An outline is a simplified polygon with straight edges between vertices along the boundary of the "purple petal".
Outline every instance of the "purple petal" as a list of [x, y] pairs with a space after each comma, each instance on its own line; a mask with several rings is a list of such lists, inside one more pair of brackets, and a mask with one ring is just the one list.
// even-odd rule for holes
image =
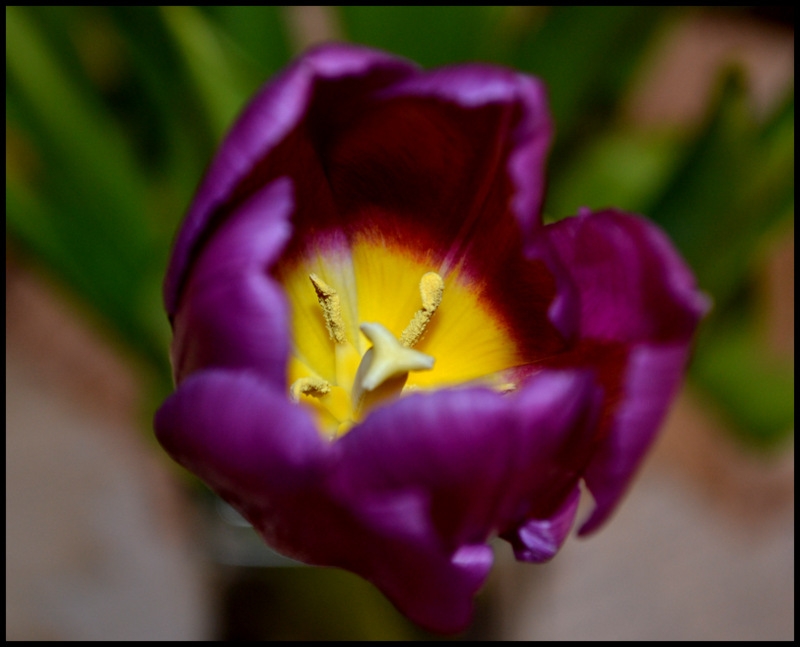
[[310, 416], [303, 408], [291, 405], [283, 393], [278, 391], [256, 374], [238, 370], [206, 370], [187, 377], [156, 413], [154, 424], [158, 440], [175, 460], [201, 478], [245, 512], [274, 495], [278, 499], [287, 492], [316, 484], [331, 446], [321, 438]]
[[173, 320], [173, 370], [178, 383], [191, 373], [206, 367], [246, 368], [257, 371], [273, 380], [275, 384], [285, 388], [285, 368], [289, 347], [286, 330], [288, 318], [287, 306], [280, 286], [267, 273], [291, 234], [288, 217], [294, 205], [288, 180], [279, 180], [257, 192], [214, 232], [195, 263], [183, 293], [180, 306]]
[[580, 498], [580, 488], [576, 486], [559, 509], [551, 517], [544, 519], [530, 519], [511, 532], [504, 536], [513, 546], [516, 559], [527, 562], [540, 563], [550, 560], [558, 551], [566, 539], [573, 524]]
[[[180, 290], [184, 290], [190, 264], [196, 262], [214, 229], [237, 217], [252, 194], [281, 176], [290, 178], [294, 186], [293, 235], [282, 257], [284, 265], [333, 243], [346, 252], [347, 239], [373, 232], [380, 247], [389, 241], [409, 248], [410, 254], [426, 254], [431, 267], [444, 275], [456, 265], [486, 288], [486, 296], [506, 318], [522, 356], [531, 362], [558, 352], [575, 334], [577, 319], [569, 281], [545, 245], [523, 243], [541, 226], [540, 210], [544, 181], [544, 160], [553, 131], [541, 82], [504, 69], [481, 65], [464, 65], [428, 72], [419, 71], [407, 62], [361, 48], [338, 45], [312, 50], [265, 88], [243, 114], [223, 144], [194, 201], [177, 240], [165, 288], [170, 314], [176, 315]], [[179, 375], [209, 365], [209, 352], [199, 339], [183, 354], [192, 361], [177, 363]], [[233, 351], [226, 367], [243, 362], [241, 354]], [[252, 344], [253, 335], [245, 334], [238, 348]], [[252, 363], [265, 365], [258, 353]]]
[[337, 497], [374, 536], [359, 554], [358, 559], [370, 559], [368, 570], [352, 562], [348, 567], [373, 581], [411, 618], [427, 627], [459, 629], [468, 621], [472, 597], [484, 580], [491, 562], [491, 553], [485, 543], [493, 534], [509, 531], [532, 516], [551, 516], [570, 496], [593, 449], [592, 438], [600, 398], [588, 374], [544, 373], [531, 379], [524, 389], [510, 397], [482, 389], [459, 390], [411, 395], [371, 413], [367, 420], [338, 441]]
[[580, 532], [585, 534], [599, 527], [611, 513], [629, 484], [646, 450], [651, 443], [682, 378], [693, 332], [708, 307], [708, 299], [697, 290], [692, 273], [660, 230], [644, 218], [613, 211], [594, 214], [585, 211], [580, 215], [546, 227], [545, 232], [571, 275], [579, 293], [581, 341], [570, 351], [553, 358], [545, 364], [554, 367], [594, 367], [605, 392], [603, 419], [597, 433], [601, 443], [584, 479], [595, 499], [596, 507]]
[[651, 445], [682, 380], [689, 352], [688, 343], [678, 344], [637, 345], [631, 349], [621, 390], [624, 395], [617, 404], [609, 430], [587, 470], [584, 479], [595, 500], [595, 508], [579, 530], [579, 535], [586, 535], [598, 529], [609, 517], [626, 491], [647, 450]]
[[338, 446], [322, 439], [305, 409], [289, 403], [284, 395], [257, 375], [243, 371], [207, 370], [188, 377], [155, 415], [155, 428], [159, 441], [175, 460], [200, 477], [228, 502], [238, 509], [276, 550], [307, 563], [342, 567], [357, 573], [376, 584], [412, 619], [433, 631], [452, 632], [464, 629], [472, 614], [472, 598], [485, 579], [492, 564], [491, 550], [485, 546], [464, 546], [453, 552], [446, 549], [432, 526], [426, 494], [417, 492], [393, 492], [391, 496], [363, 491], [356, 501], [342, 500], [333, 473], [344, 468], [337, 458]]
[[390, 406], [373, 412], [364, 423], [339, 440], [347, 489], [355, 500], [364, 493], [425, 492], [430, 498], [430, 512], [441, 541], [451, 550], [483, 542], [494, 533], [503, 532], [529, 518], [551, 516], [574, 487], [594, 449], [592, 437], [600, 395], [586, 373], [542, 373], [534, 377], [519, 392], [507, 397], [484, 389], [457, 390], [407, 396]]
[[700, 318], [709, 309], [708, 299], [697, 290], [693, 275], [666, 237], [655, 225], [641, 217], [610, 210], [592, 214], [587, 211], [576, 217], [565, 219], [546, 228], [546, 232], [579, 288], [581, 307], [581, 337], [624, 342], [689, 341]]
[[541, 209], [544, 193], [544, 167], [552, 136], [553, 128], [548, 108], [545, 86], [537, 79], [502, 68], [479, 64], [464, 64], [437, 69], [410, 77], [388, 88], [383, 95], [389, 97], [412, 96], [437, 98], [467, 108], [475, 108], [494, 104], [505, 106], [505, 128], [508, 129], [498, 141], [512, 146], [507, 168], [514, 186], [512, 208], [525, 238], [541, 224]]
[[357, 573], [374, 584], [410, 619], [428, 630], [444, 633], [453, 633], [466, 629], [473, 612], [473, 597], [484, 583], [493, 563], [493, 551], [485, 544], [459, 546], [454, 552], [444, 546], [432, 525], [428, 497], [422, 491], [400, 491], [389, 493], [363, 492], [353, 500], [348, 498], [344, 505], [353, 515], [347, 522], [346, 531], [339, 533], [327, 524], [324, 533], [326, 541], [338, 551], [338, 555], [323, 563], [342, 567]]
[[176, 240], [165, 282], [165, 301], [167, 313], [174, 314], [182, 285], [197, 244], [218, 208], [225, 204], [234, 193], [234, 189], [250, 174], [257, 162], [269, 154], [305, 117], [316, 79], [345, 79], [351, 77], [371, 77], [364, 84], [379, 87], [403, 77], [417, 68], [411, 63], [378, 51], [352, 45], [335, 45], [331, 44], [311, 50], [275, 78], [270, 80], [247, 106], [219, 148], [197, 192]]
[[351, 566], [350, 557], [360, 553], [360, 544], [367, 538], [351, 514], [331, 498], [328, 482], [335, 465], [336, 446], [321, 437], [307, 410], [289, 402], [284, 393], [252, 372], [214, 369], [199, 372], [188, 377], [165, 402], [156, 414], [154, 424], [158, 440], [176, 461], [198, 476], [249, 520], [272, 547], [286, 555], [311, 564], [337, 565], [354, 570], [365, 560], [358, 558]]

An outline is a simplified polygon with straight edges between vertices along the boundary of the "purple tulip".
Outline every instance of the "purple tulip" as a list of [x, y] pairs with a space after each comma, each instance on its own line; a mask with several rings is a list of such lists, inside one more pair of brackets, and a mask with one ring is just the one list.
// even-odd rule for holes
[[245, 110], [219, 149], [178, 234], [165, 284], [166, 307], [174, 332], [172, 359], [177, 389], [154, 417], [158, 439], [170, 455], [241, 512], [273, 548], [302, 562], [346, 568], [373, 582], [410, 618], [431, 631], [458, 632], [470, 621], [473, 599], [493, 563], [489, 540], [498, 535], [510, 542], [518, 560], [541, 563], [555, 555], [573, 525], [582, 479], [596, 503], [579, 534], [591, 533], [607, 519], [628, 486], [679, 386], [694, 331], [707, 306], [691, 273], [662, 232], [644, 218], [615, 211], [588, 212], [545, 227], [541, 217], [547, 153], [552, 132], [544, 88], [538, 79], [495, 67], [470, 63], [429, 71], [382, 52], [347, 45], [329, 45], [310, 50], [264, 87]]

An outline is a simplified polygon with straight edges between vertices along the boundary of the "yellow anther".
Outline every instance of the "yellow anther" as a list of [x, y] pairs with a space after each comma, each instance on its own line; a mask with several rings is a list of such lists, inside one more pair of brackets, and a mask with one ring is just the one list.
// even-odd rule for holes
[[331, 340], [338, 344], [343, 344], [347, 341], [344, 332], [345, 329], [342, 314], [340, 300], [338, 293], [318, 276], [312, 272], [309, 277], [315, 289], [319, 303], [322, 309], [327, 329]]
[[319, 398], [329, 393], [331, 388], [329, 383], [319, 378], [311, 377], [304, 377], [296, 380], [290, 387], [290, 396], [293, 402], [299, 402], [301, 394]]
[[356, 377], [356, 385], [367, 391], [372, 391], [389, 379], [413, 371], [432, 369], [435, 359], [430, 356], [403, 346], [391, 332], [380, 323], [365, 323], [360, 326], [362, 331], [372, 343], [373, 347], [366, 352]]
[[438, 307], [442, 299], [444, 287], [444, 282], [440, 275], [435, 272], [428, 272], [422, 276], [420, 283], [420, 289], [423, 305], [423, 309], [427, 311], [434, 312]]
[[424, 333], [431, 319], [441, 302], [443, 296], [444, 282], [440, 275], [434, 272], [427, 272], [420, 280], [420, 291], [422, 302], [422, 308], [415, 313], [411, 321], [401, 334], [400, 343], [403, 347], [411, 348], [418, 342]]

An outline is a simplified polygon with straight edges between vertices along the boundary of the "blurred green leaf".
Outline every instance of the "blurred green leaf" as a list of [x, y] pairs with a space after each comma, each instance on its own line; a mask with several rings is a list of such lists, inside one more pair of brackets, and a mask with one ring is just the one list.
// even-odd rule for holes
[[197, 181], [213, 150], [216, 140], [199, 92], [191, 80], [183, 56], [156, 7], [116, 7], [109, 7], [110, 16], [124, 46], [129, 73], [120, 84], [124, 89], [112, 109], [119, 117], [124, 119], [129, 132], [129, 140], [139, 151], [148, 174], [153, 206], [146, 213], [161, 237], [170, 240], [181, 214], [197, 185]]
[[265, 81], [285, 65], [291, 57], [291, 51], [284, 25], [285, 20], [282, 8], [275, 6], [244, 6], [226, 5], [224, 6], [204, 6], [203, 10], [217, 22], [220, 27], [230, 38], [230, 42], [236, 45], [249, 59], [250, 66], [258, 71], [261, 81]]
[[[162, 383], [169, 379], [168, 352], [169, 328], [161, 305], [160, 288], [174, 231], [216, 143], [253, 90], [289, 56], [278, 8], [262, 8], [249, 15], [264, 21], [248, 21], [245, 10], [233, 8], [73, 7], [6, 7], [7, 60], [7, 232], [95, 310], [155, 369]], [[250, 40], [240, 47], [225, 30], [250, 34]], [[274, 36], [267, 42], [258, 40], [259, 29]], [[267, 57], [257, 62], [247, 51]]]
[[729, 299], [747, 274], [753, 248], [760, 236], [793, 208], [793, 149], [789, 144], [793, 139], [793, 99], [766, 126], [760, 127], [752, 115], [743, 76], [736, 70], [731, 70], [725, 77], [717, 103], [707, 124], [688, 148], [672, 179], [645, 212], [664, 227], [696, 272], [701, 286], [712, 294], [718, 307]]
[[733, 428], [745, 442], [766, 449], [778, 446], [792, 435], [794, 423], [794, 363], [791, 357], [780, 357], [767, 347], [757, 329], [743, 321], [727, 319], [725, 323], [707, 331], [698, 347], [702, 352], [697, 352], [692, 365], [692, 377], [725, 411]]
[[184, 6], [161, 7], [165, 23], [183, 54], [185, 61], [202, 98], [201, 106], [206, 109], [215, 136], [221, 137], [263, 78], [256, 70], [250, 67], [251, 62], [232, 44], [218, 27], [196, 8]]
[[[155, 338], [164, 335], [143, 325], [136, 300], [146, 276], [155, 279], [159, 270], [152, 265], [153, 240], [144, 217], [144, 178], [117, 123], [109, 118], [97, 96], [86, 91], [87, 86], [76, 83], [51, 50], [33, 19], [21, 8], [7, 7], [7, 105], [21, 130], [13, 135], [36, 152], [33, 173], [7, 173], [7, 227], [75, 290], [100, 310], [130, 344], [145, 354], [157, 366], [164, 366], [163, 348]], [[13, 155], [8, 164], [15, 165]]]
[[548, 218], [558, 218], [576, 214], [579, 207], [585, 206], [596, 210], [608, 207], [614, 207], [637, 213], [645, 213], [652, 203], [654, 195], [660, 195], [671, 178], [685, 148], [684, 138], [668, 133], [643, 132], [630, 128], [618, 128], [601, 134], [587, 144], [568, 166], [552, 176], [548, 190]]
[[740, 436], [752, 444], [766, 447], [778, 444], [793, 427], [793, 358], [775, 358], [752, 323], [760, 303], [752, 281], [756, 254], [766, 235], [780, 222], [794, 218], [794, 101], [792, 92], [765, 123], [759, 123], [752, 113], [744, 76], [735, 68], [724, 73], [718, 98], [705, 125], [688, 145], [673, 176], [647, 212], [665, 228], [695, 270], [700, 286], [711, 294], [715, 305], [698, 341], [691, 371], [695, 384], [711, 395], [727, 414]]
[[[131, 156], [123, 134], [103, 109], [96, 96], [83, 92], [71, 79], [42, 38], [38, 29], [19, 8], [7, 7], [7, 95], [17, 102], [19, 107], [15, 114], [21, 119], [45, 162], [59, 169], [59, 175], [67, 177], [73, 194], [92, 195], [93, 201], [100, 200], [105, 212], [89, 203], [86, 218], [94, 218], [94, 226], [114, 238], [113, 230], [121, 221], [131, 237], [127, 240], [124, 249], [115, 250], [123, 254], [146, 246], [148, 234], [141, 217], [144, 179]], [[115, 213], [113, 221], [107, 217], [109, 213]]]
[[572, 6], [550, 6], [540, 22], [527, 32], [515, 47], [511, 63], [515, 67], [540, 77], [547, 83], [550, 106], [557, 129], [557, 139], [551, 162], [553, 172], [557, 172], [564, 156], [575, 147], [581, 147], [592, 131], [606, 128], [609, 120], [628, 85], [655, 33], [672, 11], [667, 7], [635, 6], [602, 7]]
[[494, 55], [491, 40], [507, 8], [490, 6], [343, 6], [339, 8], [342, 25], [346, 36], [352, 41], [383, 49], [408, 58], [426, 67], [479, 59], [498, 60]]

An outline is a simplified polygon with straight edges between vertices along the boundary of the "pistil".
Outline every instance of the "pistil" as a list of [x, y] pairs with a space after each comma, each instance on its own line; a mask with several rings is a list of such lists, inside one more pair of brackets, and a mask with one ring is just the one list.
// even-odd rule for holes
[[404, 346], [386, 327], [378, 323], [365, 323], [360, 326], [361, 330], [374, 345], [365, 354], [361, 362], [355, 381], [359, 385], [368, 391], [372, 391], [388, 379], [413, 371], [432, 369], [435, 361], [433, 357]]
[[352, 388], [351, 398], [356, 419], [380, 402], [396, 397], [402, 392], [410, 371], [431, 370], [435, 361], [433, 357], [403, 346], [393, 334], [384, 326], [378, 323], [366, 323], [361, 325], [360, 329], [373, 345], [364, 355], [359, 366]]

